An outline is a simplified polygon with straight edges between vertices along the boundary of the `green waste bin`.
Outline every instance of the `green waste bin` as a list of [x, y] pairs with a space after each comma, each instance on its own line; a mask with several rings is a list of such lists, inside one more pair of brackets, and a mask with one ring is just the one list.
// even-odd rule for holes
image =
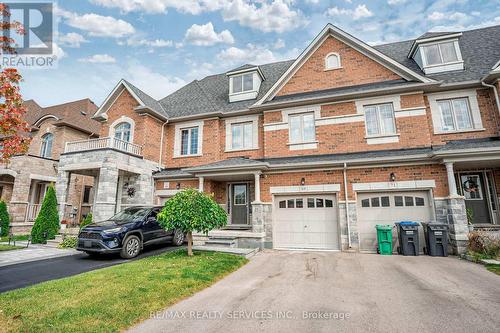
[[378, 253], [382, 255], [392, 255], [392, 226], [390, 225], [382, 225], [378, 224], [380, 225], [376, 225], [377, 234], [378, 248]]

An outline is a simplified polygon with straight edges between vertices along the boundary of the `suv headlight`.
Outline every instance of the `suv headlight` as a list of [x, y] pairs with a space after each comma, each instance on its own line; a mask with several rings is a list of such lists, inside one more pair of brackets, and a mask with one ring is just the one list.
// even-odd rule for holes
[[121, 227], [116, 227], [118, 228], [114, 228], [101, 231], [105, 234], [110, 234], [117, 233], [121, 231], [122, 231], [123, 228]]

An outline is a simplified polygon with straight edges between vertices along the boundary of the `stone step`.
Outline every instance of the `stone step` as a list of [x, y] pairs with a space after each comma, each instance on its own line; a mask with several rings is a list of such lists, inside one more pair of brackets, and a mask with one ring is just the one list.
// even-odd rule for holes
[[236, 247], [236, 240], [232, 239], [211, 239], [211, 238], [205, 242], [205, 245], [208, 246], [218, 246], [229, 247], [231, 248]]

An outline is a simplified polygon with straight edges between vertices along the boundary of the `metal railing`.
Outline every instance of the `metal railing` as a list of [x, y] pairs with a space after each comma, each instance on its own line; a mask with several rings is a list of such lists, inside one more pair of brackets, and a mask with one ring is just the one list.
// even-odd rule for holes
[[65, 145], [65, 153], [79, 152], [95, 150], [108, 149], [114, 149], [134, 155], [138, 156], [142, 156], [142, 146], [138, 145], [122, 140], [112, 137], [106, 137], [100, 138], [87, 140], [68, 142]]

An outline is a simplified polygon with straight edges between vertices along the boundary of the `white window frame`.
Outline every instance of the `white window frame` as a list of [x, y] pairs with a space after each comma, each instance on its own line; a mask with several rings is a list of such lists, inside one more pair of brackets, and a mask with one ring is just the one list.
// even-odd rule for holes
[[[177, 124], [175, 128], [174, 154], [174, 158], [178, 158], [198, 156], [202, 156], [203, 130], [204, 121], [193, 121], [193, 122], [189, 122]], [[182, 131], [191, 129], [197, 127], [198, 129], [198, 150], [196, 154], [190, 154], [182, 155]], [[189, 153], [191, 149], [191, 134], [189, 134], [188, 151]]]
[[[236, 151], [240, 151], [258, 149], [258, 123], [259, 115], [251, 115], [253, 116], [248, 116], [229, 118], [225, 120], [226, 134], [226, 147], [225, 151], [227, 152]], [[252, 143], [249, 147], [237, 148], [233, 147], [232, 132], [233, 125], [245, 124], [246, 123], [252, 123]]]
[[[395, 108], [393, 103], [391, 102], [387, 102], [385, 103], [369, 104], [363, 105], [365, 120], [364, 118], [365, 124], [365, 132], [367, 137], [374, 137], [393, 136], [397, 135], [397, 128], [395, 118]], [[383, 123], [380, 116], [380, 106], [382, 106], [383, 105], [390, 105], [392, 109], [392, 119], [394, 128], [394, 132], [386, 132], [385, 127], [384, 129]], [[365, 111], [367, 107], [375, 107], [376, 109], [377, 121], [379, 132], [380, 133], [374, 134], [369, 134], [368, 127], [368, 125], [366, 117], [366, 113]]]
[[[192, 152], [193, 134], [192, 134], [195, 129], [197, 133], [197, 137], [196, 139], [198, 142], [199, 134], [199, 129], [198, 125], [193, 127], [183, 128], [179, 131], [181, 131], [181, 148], [180, 155], [183, 156], [188, 156], [197, 155], [199, 148], [197, 144], [196, 146], [196, 152]], [[187, 132], [187, 152], [183, 154], [183, 147], [182, 140], [184, 131], [185, 132]]]
[[[128, 122], [119, 122], [114, 128], [114, 137], [119, 140], [127, 142], [131, 142], [132, 136], [132, 127], [130, 123]], [[129, 127], [128, 131], [129, 133], [129, 139], [128, 141], [124, 139], [124, 133], [126, 132], [122, 131], [121, 134], [122, 134], [120, 138], [116, 138], [117, 131], [119, 126], [123, 126], [124, 125], [128, 125]]]
[[[232, 76], [231, 77], [231, 94], [242, 94], [254, 91], [256, 90], [255, 87], [254, 72], [249, 72], [251, 73], [244, 73]], [[252, 80], [252, 88], [248, 90], [244, 90], [244, 77], [247, 76], [251, 76]], [[241, 79], [242, 89], [241, 91], [234, 91], [234, 80], [236, 79]]]
[[[444, 65], [457, 63], [462, 61], [460, 51], [458, 47], [458, 41], [452, 40], [445, 40], [437, 42], [429, 43], [421, 45], [423, 52], [423, 56], [422, 58], [424, 66], [425, 67], [441, 66]], [[455, 53], [457, 57], [457, 59], [452, 61], [444, 62], [443, 57], [441, 49], [441, 44], [452, 43], [454, 47]], [[433, 64], [429, 64], [427, 61], [427, 48], [433, 46], [437, 44], [439, 56], [441, 60], [441, 62]]]
[[[44, 134], [41, 138], [40, 152], [40, 156], [46, 158], [51, 158], [52, 156], [53, 149], [54, 145], [54, 134], [49, 132]], [[49, 141], [45, 139], [49, 137], [50, 137], [50, 151], [47, 144]]]
[[[302, 113], [298, 113], [290, 114], [288, 115], [289, 139], [289, 143], [291, 144], [295, 144], [312, 143], [316, 142], [316, 131], [315, 116], [315, 112], [304, 112]], [[310, 140], [305, 140], [304, 137], [304, 116], [306, 116], [307, 115], [312, 115], [312, 120], [314, 128], [314, 137]], [[292, 137], [291, 118], [296, 118], [294, 117], [299, 117], [300, 119], [300, 140], [294, 140]]]
[[[427, 96], [431, 112], [434, 130], [434, 134], [442, 134], [459, 133], [479, 131], [483, 131], [485, 130], [482, 123], [481, 113], [478, 102], [476, 89], [468, 89], [464, 90], [461, 90], [449, 92], [436, 93], [428, 94]], [[452, 99], [459, 99], [462, 98], [468, 98], [469, 113], [471, 117], [473, 128], [461, 130], [444, 130], [442, 125], [441, 110], [438, 101]]]
[[[474, 129], [474, 125], [471, 113], [469, 99], [466, 97], [460, 97], [462, 98], [457, 98], [443, 99], [437, 100], [438, 105], [440, 113], [441, 121], [442, 126], [444, 122], [443, 111], [441, 108], [441, 103], [445, 102], [449, 104], [452, 117], [453, 128], [449, 129], [446, 129], [441, 126], [442, 132], [447, 132], [468, 131]], [[467, 108], [468, 117], [470, 122], [471, 127], [467, 128], [458, 128], [458, 122], [455, 107], [453, 101], [457, 100], [465, 100]]]
[[[339, 54], [335, 52], [331, 52], [326, 55], [324, 60], [325, 64], [325, 71], [331, 70], [338, 69], [342, 68], [341, 59], [340, 55]], [[338, 61], [338, 66], [336, 67], [329, 67], [328, 62], [329, 57], [331, 57], [332, 56], [336, 56]]]
[[112, 123], [109, 128], [109, 132], [108, 133], [109, 137], [114, 138], [115, 136], [115, 130], [118, 125], [122, 123], [129, 123], [130, 125], [130, 139], [129, 143], [133, 143], [134, 141], [135, 127], [135, 122], [134, 120], [130, 118], [125, 116], [121, 116]]

